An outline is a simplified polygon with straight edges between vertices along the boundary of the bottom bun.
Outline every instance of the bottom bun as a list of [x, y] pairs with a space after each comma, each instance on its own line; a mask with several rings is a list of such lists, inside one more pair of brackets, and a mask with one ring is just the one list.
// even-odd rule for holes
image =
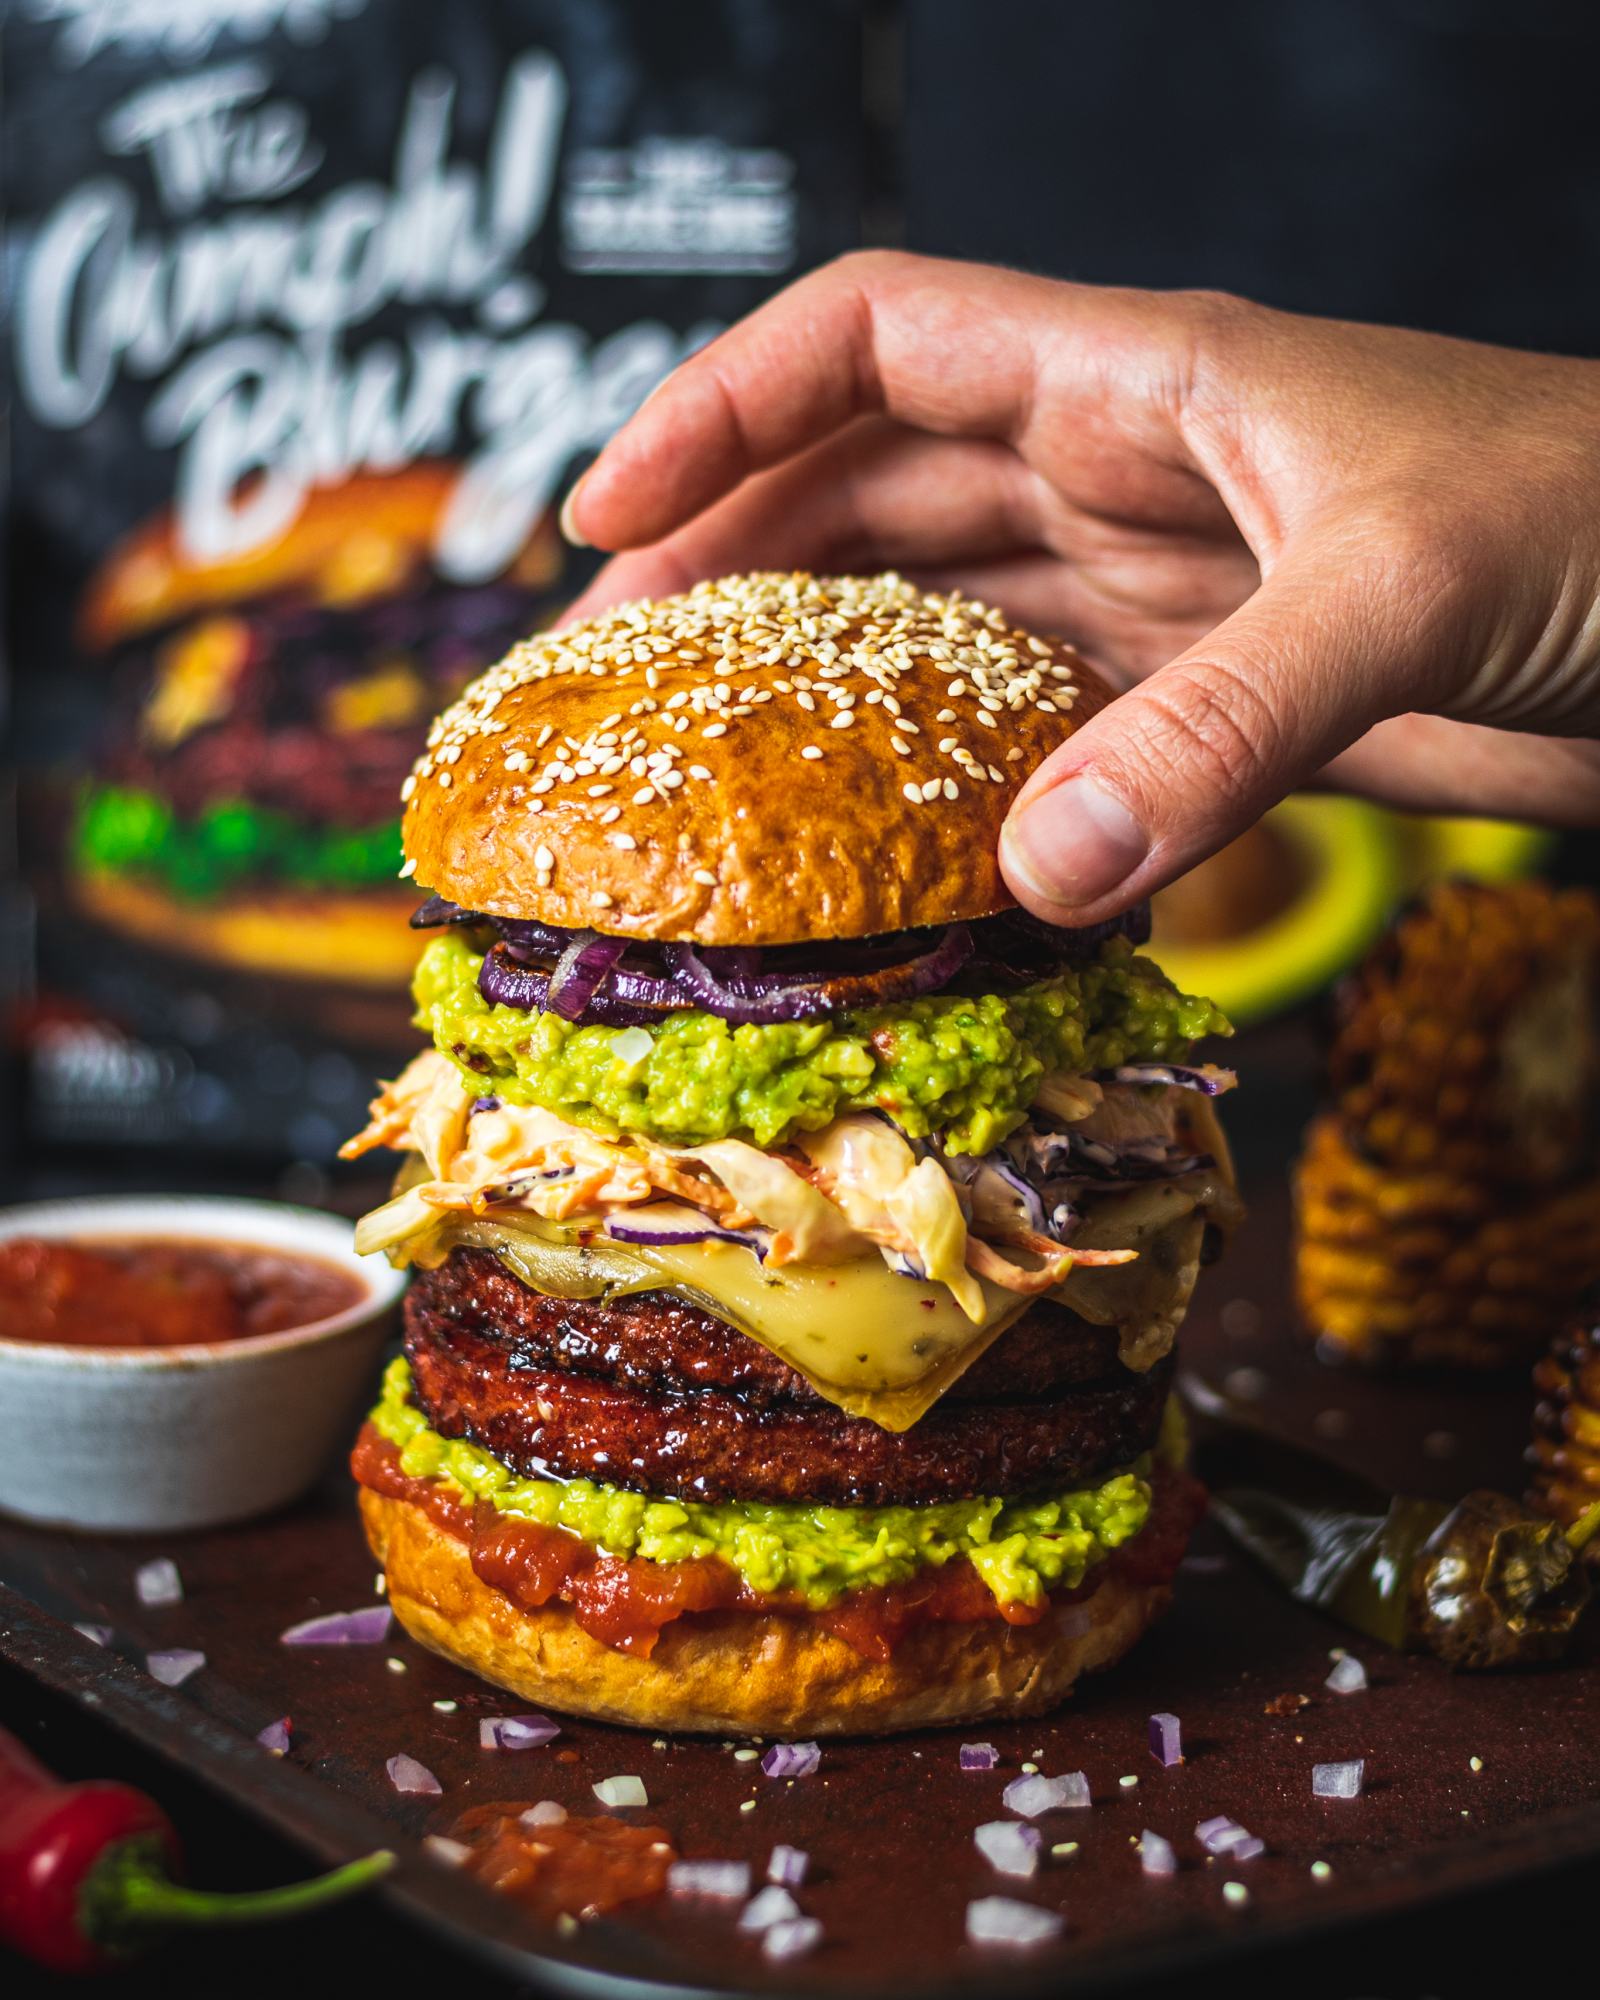
[[927, 1623], [906, 1634], [887, 1662], [866, 1660], [844, 1641], [803, 1616], [735, 1611], [694, 1615], [665, 1626], [649, 1659], [623, 1653], [593, 1638], [557, 1603], [526, 1612], [474, 1573], [466, 1547], [413, 1503], [361, 1489], [359, 1500], [369, 1543], [386, 1571], [388, 1599], [402, 1626], [418, 1643], [523, 1698], [572, 1714], [654, 1730], [798, 1736], [873, 1734], [1042, 1714], [1065, 1699], [1080, 1675], [1110, 1666], [1129, 1649], [1169, 1599], [1168, 1585], [1133, 1583], [1113, 1567], [1089, 1598], [1061, 1606], [1036, 1625]]
[[77, 903], [98, 921], [145, 946], [192, 959], [286, 977], [354, 985], [405, 988], [414, 970], [418, 942], [408, 923], [417, 898], [385, 886], [364, 892], [230, 891], [226, 900], [184, 901], [143, 880], [105, 870], [80, 872], [74, 886]]

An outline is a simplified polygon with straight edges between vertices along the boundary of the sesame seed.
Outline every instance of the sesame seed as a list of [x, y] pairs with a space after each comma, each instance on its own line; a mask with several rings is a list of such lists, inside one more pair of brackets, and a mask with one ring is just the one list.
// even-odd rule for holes
[[821, 748], [814, 745], [807, 745], [801, 748], [800, 754], [802, 758], [811, 761], [821, 760], [824, 754]]
[[408, 879], [415, 874], [417, 865], [415, 859], [406, 859], [398, 871], [399, 879]]
[[958, 750], [958, 739], [948, 736], [939, 740], [938, 749], [943, 753], [949, 753]]
[[697, 868], [692, 871], [693, 880], [704, 886], [713, 887], [717, 886], [717, 876], [709, 870], [704, 868]]
[[836, 731], [850, 726], [854, 720], [852, 711], [846, 709], [833, 716], [829, 726]]
[[552, 851], [547, 845], [541, 844], [536, 848], [534, 857], [536, 869], [548, 871], [554, 867], [554, 856]]
[[633, 836], [625, 832], [619, 832], [610, 836], [610, 842], [613, 847], [623, 851], [631, 851], [635, 849], [637, 844]]
[[956, 720], [957, 712], [949, 707], [939, 710], [934, 720], [941, 723], [948, 723]]
[[920, 788], [920, 799], [924, 802], [928, 802], [938, 796], [940, 791], [940, 780], [936, 778], [924, 781]]
[[900, 735], [893, 735], [890, 740], [892, 747], [897, 754], [904, 756], [911, 754], [911, 746]]
[[656, 795], [654, 789], [648, 785], [634, 792], [632, 796], [632, 803], [636, 805], [643, 805], [651, 803]]
[[914, 782], [907, 782], [902, 788], [903, 795], [910, 803], [921, 803], [923, 794], [920, 787]]
[[600, 816], [600, 823], [604, 825], [612, 823], [621, 816], [621, 807], [614, 804], [605, 809]]
[[959, 787], [956, 781], [950, 778], [944, 778], [941, 789], [943, 797], [947, 800], [955, 800], [959, 793]]
[[613, 898], [605, 891], [594, 891], [591, 896], [591, 901], [595, 907], [603, 910], [611, 908], [613, 904]]
[[705, 738], [715, 738], [727, 734], [727, 724], [719, 721], [711, 724], [703, 729], [702, 734]]

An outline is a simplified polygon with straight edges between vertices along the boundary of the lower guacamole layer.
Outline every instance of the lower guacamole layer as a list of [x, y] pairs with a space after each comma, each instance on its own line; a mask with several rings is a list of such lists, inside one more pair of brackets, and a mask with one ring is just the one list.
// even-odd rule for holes
[[243, 880], [265, 880], [314, 889], [359, 889], [393, 885], [402, 859], [398, 819], [368, 828], [313, 826], [244, 800], [220, 800], [193, 818], [180, 818], [168, 802], [152, 791], [130, 787], [95, 785], [81, 795], [73, 837], [75, 853], [81, 867], [149, 877], [177, 896], [199, 900], [216, 897]]
[[937, 1132], [950, 1153], [988, 1152], [1022, 1121], [1045, 1075], [1180, 1058], [1197, 1038], [1232, 1031], [1209, 1001], [1178, 993], [1155, 964], [1115, 938], [1084, 964], [1008, 995], [938, 996], [799, 1023], [734, 1026], [702, 1010], [680, 1009], [647, 1030], [575, 1025], [550, 1012], [532, 1013], [486, 1001], [477, 986], [481, 955], [460, 932], [445, 932], [424, 949], [414, 981], [418, 1023], [473, 1085], [609, 1133], [637, 1132], [669, 1144], [696, 1145], [743, 1133], [769, 1147], [794, 1130], [818, 1130], [850, 1108], [880, 1109], [914, 1138]]
[[411, 1374], [401, 1358], [386, 1370], [382, 1396], [369, 1420], [399, 1450], [401, 1468], [409, 1477], [438, 1479], [514, 1518], [566, 1530], [613, 1556], [670, 1564], [714, 1555], [733, 1567], [754, 1590], [769, 1594], [793, 1592], [819, 1610], [853, 1590], [891, 1585], [965, 1556], [999, 1603], [1037, 1604], [1050, 1589], [1076, 1587], [1089, 1569], [1141, 1532], [1150, 1511], [1149, 1459], [1091, 1489], [1024, 1501], [984, 1498], [919, 1506], [856, 1508], [657, 1499], [586, 1481], [560, 1482], [521, 1478], [470, 1442], [444, 1439], [410, 1400]]

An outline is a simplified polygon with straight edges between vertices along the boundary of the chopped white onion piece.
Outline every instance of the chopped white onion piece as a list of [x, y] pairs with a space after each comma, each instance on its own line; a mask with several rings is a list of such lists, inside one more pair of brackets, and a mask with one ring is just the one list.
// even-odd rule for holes
[[692, 1860], [674, 1862], [668, 1867], [667, 1890], [673, 1899], [724, 1902], [744, 1902], [750, 1894], [751, 1865], [744, 1861]]
[[471, 1848], [466, 1843], [441, 1835], [427, 1835], [422, 1842], [422, 1847], [437, 1860], [447, 1866], [460, 1867], [471, 1856]]
[[567, 1809], [555, 1801], [546, 1800], [539, 1802], [519, 1815], [520, 1823], [534, 1829], [562, 1824], [568, 1820]]
[[592, 1788], [595, 1797], [608, 1808], [641, 1807], [648, 1805], [648, 1796], [642, 1779], [636, 1775], [618, 1775], [596, 1782]]
[[1064, 1919], [1057, 1913], [1007, 1897], [992, 1896], [974, 1900], [967, 1905], [965, 1926], [967, 1939], [974, 1944], [1027, 1948], [1046, 1942], [1060, 1935], [1065, 1927]]
[[1158, 1712], [1150, 1716], [1148, 1726], [1148, 1742], [1152, 1754], [1160, 1764], [1169, 1768], [1184, 1762], [1181, 1744], [1181, 1726], [1178, 1716], [1169, 1712]]
[[974, 1831], [974, 1841], [979, 1851], [997, 1873], [1028, 1879], [1037, 1873], [1042, 1836], [1036, 1827], [1019, 1821], [998, 1821], [978, 1825]]
[[206, 1655], [202, 1652], [190, 1649], [163, 1649], [149, 1653], [146, 1657], [146, 1667], [151, 1677], [167, 1687], [178, 1687], [206, 1665]]
[[140, 1603], [148, 1607], [169, 1605], [183, 1601], [184, 1593], [181, 1577], [176, 1565], [170, 1558], [157, 1558], [142, 1565], [136, 1570], [134, 1578], [135, 1593]]
[[1314, 1796], [1325, 1798], [1354, 1798], [1361, 1795], [1364, 1787], [1364, 1759], [1314, 1765], [1312, 1789]]
[[768, 1881], [789, 1888], [801, 1886], [805, 1881], [809, 1867], [809, 1856], [807, 1852], [781, 1842], [773, 1847], [766, 1872]]
[[1352, 1655], [1344, 1654], [1335, 1663], [1324, 1684], [1329, 1691], [1341, 1694], [1347, 1694], [1366, 1690], [1370, 1684], [1363, 1664]]
[[1172, 1843], [1162, 1836], [1146, 1829], [1141, 1836], [1139, 1847], [1141, 1867], [1144, 1874], [1156, 1877], [1169, 1877], [1178, 1873], [1178, 1859]]
[[387, 1759], [386, 1770], [392, 1785], [397, 1792], [406, 1795], [441, 1795], [443, 1788], [436, 1776], [417, 1760], [403, 1752]]
[[544, 1745], [560, 1734], [559, 1726], [543, 1715], [529, 1714], [523, 1716], [482, 1718], [479, 1724], [479, 1747], [484, 1750], [510, 1752], [526, 1750]]
[[111, 1626], [97, 1623], [77, 1623], [73, 1629], [90, 1642], [102, 1647], [109, 1646], [114, 1636], [114, 1631]]
[[762, 1931], [779, 1922], [793, 1920], [801, 1915], [798, 1904], [784, 1887], [771, 1884], [757, 1891], [741, 1913], [737, 1928], [747, 1932]]
[[810, 1953], [822, 1941], [823, 1931], [821, 1922], [813, 1917], [801, 1916], [772, 1925], [764, 1934], [762, 1946], [764, 1956], [773, 1961], [782, 1962]]
[[1088, 1780], [1083, 1772], [1074, 1772], [1051, 1777], [1041, 1774], [1025, 1775], [1010, 1782], [1002, 1794], [1003, 1802], [1011, 1811], [1032, 1819], [1053, 1810], [1087, 1808], [1092, 1802]]

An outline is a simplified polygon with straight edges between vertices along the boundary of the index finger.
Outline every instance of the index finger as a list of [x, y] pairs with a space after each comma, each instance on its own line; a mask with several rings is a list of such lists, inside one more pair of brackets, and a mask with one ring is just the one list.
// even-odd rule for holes
[[916, 428], [941, 433], [1014, 439], [1030, 412], [1042, 352], [1072, 296], [1118, 298], [1000, 270], [886, 252], [863, 252], [844, 258], [794, 284], [683, 364], [612, 439], [569, 499], [563, 524], [597, 546], [621, 550], [656, 542], [735, 488], [743, 479], [821, 441], [863, 414], [878, 410]]

